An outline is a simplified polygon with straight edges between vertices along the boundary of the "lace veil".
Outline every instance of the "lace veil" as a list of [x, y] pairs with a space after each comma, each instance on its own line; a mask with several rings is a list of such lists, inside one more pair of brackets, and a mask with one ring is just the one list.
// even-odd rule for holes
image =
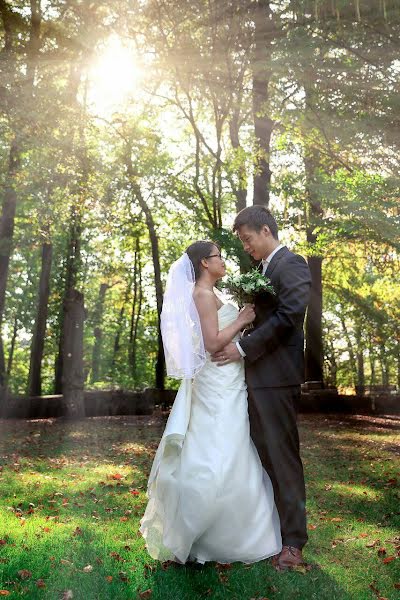
[[206, 356], [199, 315], [193, 299], [193, 292], [195, 281], [194, 268], [188, 255], [184, 253], [179, 259], [172, 264], [168, 275], [161, 316], [161, 330], [164, 348], [167, 372], [168, 376], [180, 379], [192, 379], [205, 363]]

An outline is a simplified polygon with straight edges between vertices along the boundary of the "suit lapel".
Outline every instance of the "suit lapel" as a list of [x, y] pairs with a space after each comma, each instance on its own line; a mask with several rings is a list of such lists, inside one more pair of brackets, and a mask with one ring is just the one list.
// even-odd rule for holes
[[271, 278], [271, 276], [276, 267], [280, 261], [284, 256], [286, 256], [289, 251], [287, 247], [285, 246], [279, 250], [273, 257], [268, 266], [265, 273], [265, 276]]

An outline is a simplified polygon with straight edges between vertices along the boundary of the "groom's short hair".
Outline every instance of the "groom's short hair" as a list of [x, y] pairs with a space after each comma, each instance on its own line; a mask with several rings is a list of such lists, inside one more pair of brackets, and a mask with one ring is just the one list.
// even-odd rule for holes
[[261, 230], [264, 225], [267, 225], [270, 230], [273, 237], [278, 241], [278, 227], [275, 219], [269, 209], [261, 205], [254, 205], [242, 209], [236, 216], [233, 226], [233, 232], [238, 232], [240, 228], [245, 225], [257, 232]]

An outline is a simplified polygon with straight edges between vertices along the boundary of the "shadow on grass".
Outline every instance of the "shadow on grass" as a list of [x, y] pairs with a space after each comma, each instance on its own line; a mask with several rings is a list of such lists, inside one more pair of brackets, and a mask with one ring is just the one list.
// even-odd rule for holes
[[213, 563], [208, 563], [200, 570], [184, 567], [170, 567], [166, 572], [159, 568], [153, 573], [151, 582], [152, 600], [187, 600], [207, 598], [218, 600], [245, 600], [276, 597], [301, 600], [317, 598], [324, 598], [334, 600], [349, 600], [353, 598], [333, 578], [322, 570], [315, 568], [311, 571], [304, 574], [293, 572], [277, 573], [266, 560], [252, 565], [235, 564], [227, 570]]

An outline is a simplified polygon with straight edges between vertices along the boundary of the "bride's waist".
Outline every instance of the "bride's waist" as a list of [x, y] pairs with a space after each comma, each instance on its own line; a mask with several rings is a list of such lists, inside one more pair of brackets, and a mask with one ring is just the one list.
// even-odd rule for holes
[[202, 381], [204, 380], [208, 383], [214, 382], [217, 386], [229, 384], [229, 386], [244, 383], [244, 363], [243, 359], [225, 365], [219, 366], [216, 362], [212, 362], [210, 355], [207, 355], [207, 359], [203, 367], [195, 377], [195, 381]]

